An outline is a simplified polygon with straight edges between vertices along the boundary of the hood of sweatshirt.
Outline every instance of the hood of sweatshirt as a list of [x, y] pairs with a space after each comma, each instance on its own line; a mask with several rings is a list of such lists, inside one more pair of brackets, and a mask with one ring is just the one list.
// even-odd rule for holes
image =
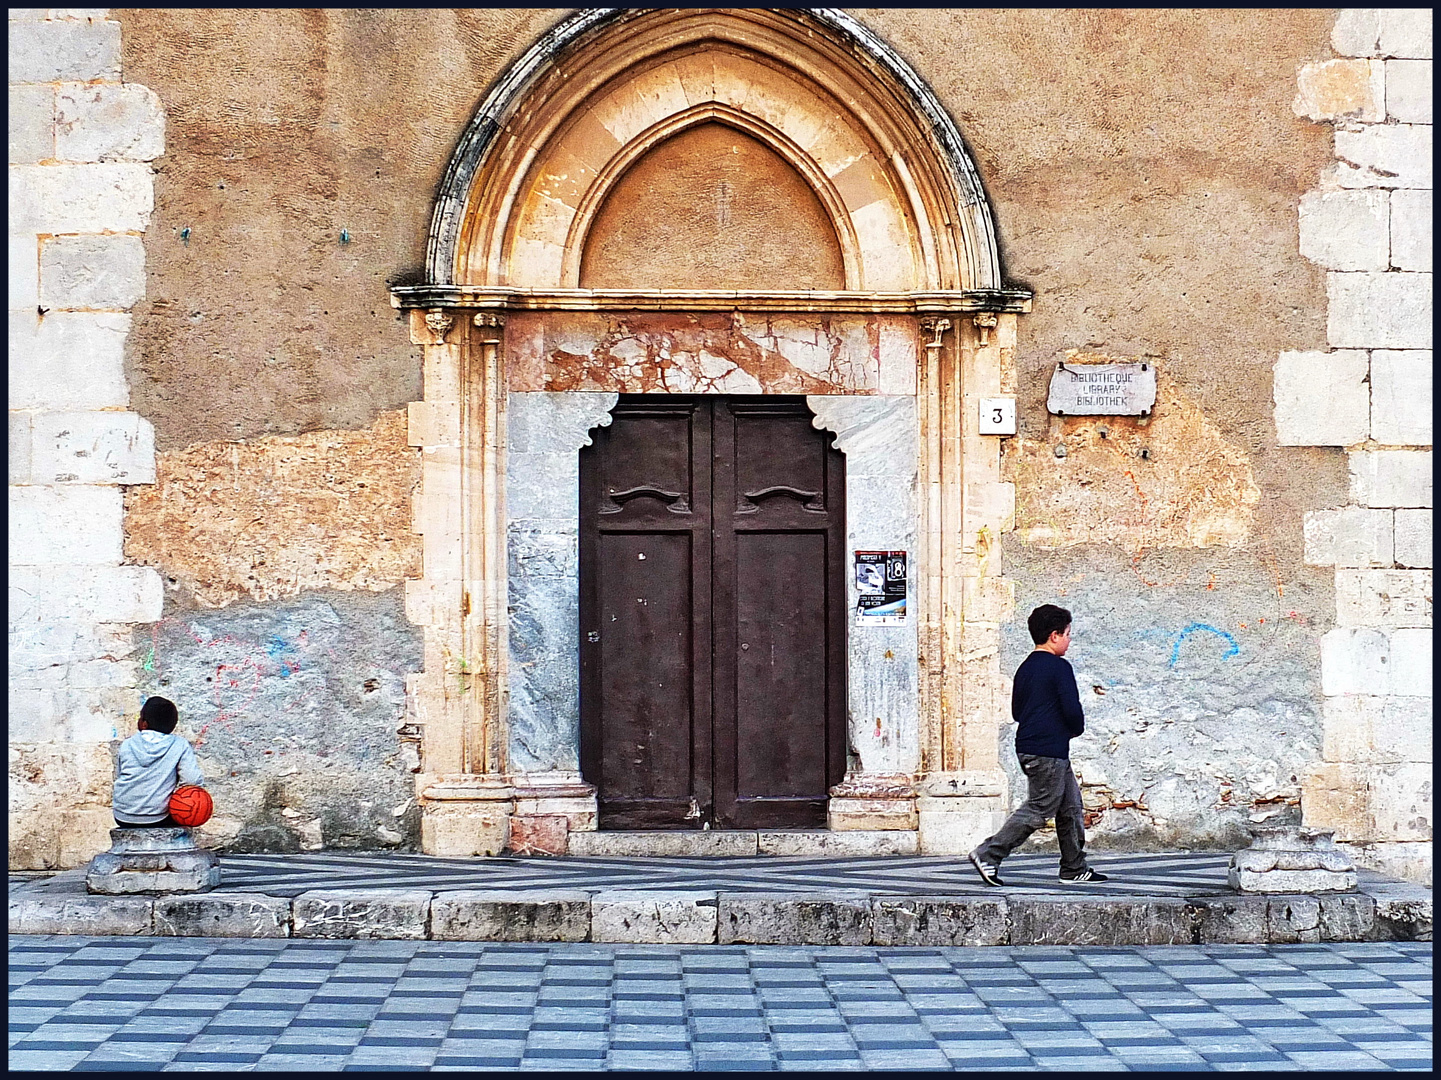
[[165, 757], [179, 737], [172, 733], [166, 733], [150, 730], [137, 731], [137, 737], [128, 741], [130, 751], [134, 754], [137, 763], [143, 767], [148, 767]]

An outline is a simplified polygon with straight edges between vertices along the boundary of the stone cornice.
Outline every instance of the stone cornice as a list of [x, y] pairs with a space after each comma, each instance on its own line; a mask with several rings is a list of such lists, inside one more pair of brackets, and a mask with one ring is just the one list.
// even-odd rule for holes
[[625, 290], [558, 289], [554, 290], [427, 284], [392, 287], [391, 304], [400, 309], [446, 309], [568, 311], [772, 311], [794, 313], [924, 314], [986, 312], [1029, 313], [1032, 309], [1032, 292], [1021, 289], [873, 293], [838, 291]]

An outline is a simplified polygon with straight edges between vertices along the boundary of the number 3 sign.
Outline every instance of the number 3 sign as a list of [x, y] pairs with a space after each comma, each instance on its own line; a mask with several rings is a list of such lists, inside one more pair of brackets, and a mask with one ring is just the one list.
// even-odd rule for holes
[[985, 435], [1016, 435], [1017, 429], [1015, 398], [1004, 397], [1002, 398], [981, 398], [979, 405], [979, 433]]

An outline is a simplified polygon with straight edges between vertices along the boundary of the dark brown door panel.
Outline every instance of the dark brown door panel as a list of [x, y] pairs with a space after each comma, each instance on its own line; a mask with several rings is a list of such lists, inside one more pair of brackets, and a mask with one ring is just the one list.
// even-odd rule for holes
[[581, 463], [582, 771], [598, 789], [603, 828], [814, 827], [824, 824], [827, 788], [843, 775], [845, 742], [844, 460], [826, 432], [815, 431], [803, 398], [703, 398], [622, 395], [608, 428], [597, 429]]

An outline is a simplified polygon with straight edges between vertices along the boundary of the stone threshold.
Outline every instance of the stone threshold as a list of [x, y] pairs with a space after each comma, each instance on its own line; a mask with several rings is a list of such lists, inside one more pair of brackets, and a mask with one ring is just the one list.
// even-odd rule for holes
[[684, 857], [828, 856], [847, 857], [914, 855], [919, 853], [918, 831], [910, 830], [845, 831], [813, 830], [655, 830], [651, 831], [577, 831], [568, 833], [566, 853], [570, 855], [627, 857]]
[[1368, 881], [1354, 892], [1307, 895], [1105, 896], [1060, 893], [906, 896], [846, 889], [744, 894], [719, 890], [513, 890], [337, 889], [308, 891], [293, 898], [237, 891], [151, 896], [107, 896], [87, 894], [81, 869], [15, 890], [10, 897], [10, 934], [625, 943], [660, 944], [787, 944], [858, 946], [1132, 946], [1432, 940], [1431, 889], [1400, 881]]

